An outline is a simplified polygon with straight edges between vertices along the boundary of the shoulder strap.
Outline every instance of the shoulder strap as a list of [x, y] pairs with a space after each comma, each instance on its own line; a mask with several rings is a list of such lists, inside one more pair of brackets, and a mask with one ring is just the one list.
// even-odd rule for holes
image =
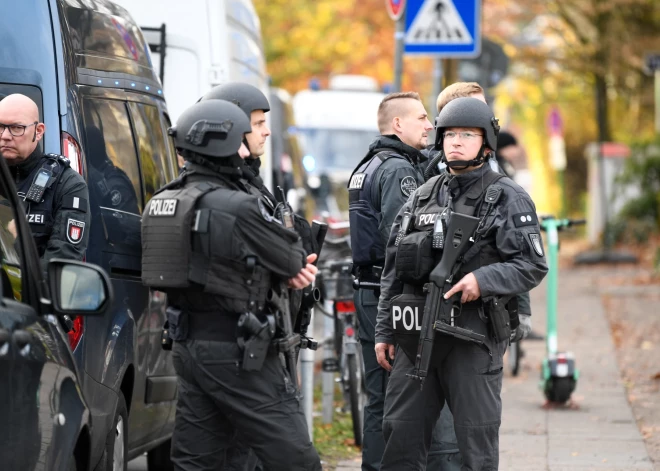
[[348, 185], [350, 186], [350, 182], [354, 174], [366, 163], [374, 159], [374, 158], [378, 158], [382, 162], [392, 157], [399, 158], [402, 157], [395, 153], [391, 149], [383, 148], [379, 148], [369, 152], [358, 164], [353, 171], [350, 176]]
[[454, 202], [454, 207], [457, 212], [468, 215], [476, 215], [486, 194], [491, 186], [505, 176], [505, 175], [488, 170], [483, 176], [483, 185], [475, 184]]

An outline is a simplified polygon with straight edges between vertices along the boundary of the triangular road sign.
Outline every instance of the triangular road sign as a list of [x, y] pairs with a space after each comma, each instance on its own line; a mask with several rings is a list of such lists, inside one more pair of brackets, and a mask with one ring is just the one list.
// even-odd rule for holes
[[410, 26], [406, 35], [405, 41], [407, 45], [446, 44], [451, 44], [460, 45], [473, 43], [473, 39], [468, 30], [460, 14], [458, 13], [453, 0], [425, 0]]

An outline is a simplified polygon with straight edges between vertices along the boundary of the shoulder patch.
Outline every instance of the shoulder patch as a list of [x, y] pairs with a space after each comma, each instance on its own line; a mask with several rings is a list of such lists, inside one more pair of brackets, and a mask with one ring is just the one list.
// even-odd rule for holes
[[348, 188], [350, 190], [361, 190], [363, 187], [364, 183], [366, 179], [366, 174], [364, 173], [355, 173], [351, 178]]
[[418, 186], [416, 180], [411, 176], [407, 176], [401, 179], [400, 184], [401, 191], [404, 196], [408, 197], [416, 190]]
[[539, 257], [543, 257], [544, 256], [543, 245], [541, 237], [539, 233], [529, 233], [529, 237], [531, 245], [534, 251]]
[[515, 227], [519, 227], [530, 226], [538, 225], [538, 220], [536, 214], [532, 212], [527, 212], [523, 213], [519, 213], [512, 216]]
[[85, 222], [72, 219], [68, 219], [67, 230], [66, 229], [67, 238], [69, 242], [75, 245], [79, 244], [82, 241], [85, 227]]

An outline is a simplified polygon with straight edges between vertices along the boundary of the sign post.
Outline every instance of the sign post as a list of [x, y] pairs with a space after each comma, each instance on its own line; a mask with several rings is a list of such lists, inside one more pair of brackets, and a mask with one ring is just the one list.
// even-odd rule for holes
[[654, 75], [654, 84], [655, 106], [655, 131], [660, 134], [660, 53], [651, 53], [646, 55], [645, 66], [645, 70], [648, 75]]
[[442, 89], [442, 79], [443, 71], [442, 58], [469, 58], [478, 57], [481, 52], [481, 0], [408, 0], [405, 22], [405, 45], [404, 52], [409, 55], [430, 56], [434, 57], [433, 90], [434, 96], [431, 102], [435, 104], [435, 99]]
[[558, 106], [553, 106], [548, 116], [547, 123], [547, 128], [550, 138], [549, 142], [550, 164], [558, 174], [561, 196], [561, 209], [560, 213], [561, 217], [566, 217], [567, 212], [565, 178], [565, 171], [567, 164], [566, 151], [564, 138], [563, 123]]
[[394, 70], [394, 78], [393, 91], [397, 92], [401, 91], [401, 86], [403, 70], [404, 35], [405, 22], [406, 0], [386, 0], [386, 5], [387, 11], [390, 17], [395, 23], [395, 33]]

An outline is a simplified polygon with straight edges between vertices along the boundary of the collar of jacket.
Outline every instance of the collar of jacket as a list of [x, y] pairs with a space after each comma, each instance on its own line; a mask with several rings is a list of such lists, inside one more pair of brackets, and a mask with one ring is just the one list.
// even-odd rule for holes
[[369, 152], [375, 154], [377, 149], [390, 149], [401, 155], [402, 155], [409, 159], [414, 165], [428, 160], [428, 157], [423, 154], [418, 150], [402, 142], [398, 136], [394, 135], [381, 135], [374, 140], [369, 147]]
[[480, 167], [465, 173], [456, 175], [452, 174], [448, 174], [447, 183], [451, 191], [454, 198], [458, 197], [459, 195], [463, 193], [474, 184], [480, 180], [486, 172], [490, 171], [490, 167], [485, 164]]
[[27, 177], [41, 161], [44, 155], [36, 148], [31, 155], [26, 159], [22, 161], [15, 165], [10, 165], [9, 167], [12, 175], [17, 183]]

